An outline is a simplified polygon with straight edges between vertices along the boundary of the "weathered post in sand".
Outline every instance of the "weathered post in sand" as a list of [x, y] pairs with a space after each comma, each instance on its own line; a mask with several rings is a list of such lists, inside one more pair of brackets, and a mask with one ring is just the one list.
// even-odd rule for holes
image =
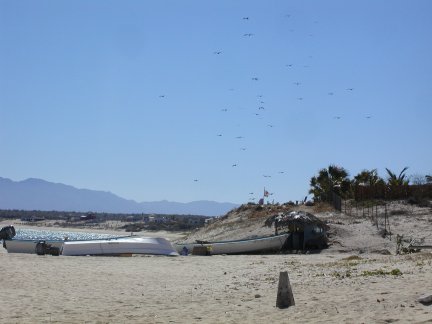
[[276, 305], [276, 307], [281, 308], [287, 308], [295, 305], [295, 303], [291, 286], [289, 281], [288, 274], [286, 271], [284, 272], [280, 272], [279, 282], [278, 289]]

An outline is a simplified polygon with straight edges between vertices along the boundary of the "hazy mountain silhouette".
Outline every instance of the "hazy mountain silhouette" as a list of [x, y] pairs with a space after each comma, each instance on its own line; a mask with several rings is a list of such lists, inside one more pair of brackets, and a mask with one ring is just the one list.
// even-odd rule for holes
[[40, 210], [71, 211], [86, 212], [90, 211], [97, 212], [122, 213], [146, 213], [169, 214], [184, 214], [214, 216], [220, 216], [239, 205], [231, 203], [222, 203], [211, 201], [196, 201], [188, 203], [170, 202], [165, 200], [153, 202], [143, 202], [139, 203], [133, 200], [124, 199], [110, 192], [82, 189], [78, 189], [72, 186], [59, 183], [54, 183], [39, 179], [32, 178], [16, 182], [9, 179], [0, 177], [0, 209]]

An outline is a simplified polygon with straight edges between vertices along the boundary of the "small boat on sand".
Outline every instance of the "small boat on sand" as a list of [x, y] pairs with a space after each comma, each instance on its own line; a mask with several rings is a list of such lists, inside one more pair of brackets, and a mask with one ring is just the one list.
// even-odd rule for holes
[[179, 243], [176, 246], [177, 251], [184, 254], [184, 251], [194, 254], [194, 250], [203, 250], [203, 246], [211, 255], [224, 254], [239, 254], [271, 252], [276, 252], [281, 250], [290, 234], [282, 234], [278, 235], [248, 239], [225, 241], [216, 241], [212, 242], [206, 241], [196, 241], [196, 243], [187, 243], [183, 244]]
[[13, 226], [2, 228], [0, 234], [3, 241], [3, 247], [10, 253], [25, 253], [43, 255], [47, 254], [56, 255], [78, 256], [81, 255], [103, 255], [110, 256], [138, 254], [165, 255], [173, 256], [178, 254], [176, 250], [170, 242], [164, 238], [158, 237], [150, 237], [128, 236], [105, 238], [73, 240], [68, 240], [66, 236], [63, 240], [59, 239], [14, 239], [15, 233]]
[[161, 255], [176, 256], [178, 253], [169, 241], [163, 238], [157, 237], [156, 238], [150, 237], [124, 237], [124, 238], [81, 241], [65, 241], [62, 246], [61, 254], [67, 256], [99, 255], [112, 256], [124, 255], [141, 254]]

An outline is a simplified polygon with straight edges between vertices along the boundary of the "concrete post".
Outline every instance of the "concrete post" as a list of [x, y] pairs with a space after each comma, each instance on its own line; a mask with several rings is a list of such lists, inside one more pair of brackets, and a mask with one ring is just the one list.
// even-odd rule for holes
[[288, 274], [285, 270], [285, 272], [280, 272], [279, 282], [278, 289], [276, 305], [276, 307], [281, 308], [287, 308], [295, 305], [295, 303], [292, 290], [288, 276]]

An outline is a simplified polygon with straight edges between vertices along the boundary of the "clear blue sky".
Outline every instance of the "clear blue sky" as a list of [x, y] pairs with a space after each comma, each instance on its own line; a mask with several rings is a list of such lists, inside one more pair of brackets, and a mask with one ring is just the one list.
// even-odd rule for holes
[[17, 181], [32, 177], [90, 189], [110, 191], [122, 197], [139, 201], [165, 200], [184, 202], [199, 200], [244, 203], [262, 196], [263, 187], [273, 194], [270, 198], [280, 202], [301, 199], [308, 193], [310, 178], [328, 164], [337, 164], [347, 169], [352, 176], [364, 169], [378, 168], [380, 176], [386, 177], [385, 167], [397, 173], [405, 166], [409, 166], [408, 174], [432, 174], [432, 1], [287, 1], [197, 1], [54, 1], [0, 0], [0, 176]]

